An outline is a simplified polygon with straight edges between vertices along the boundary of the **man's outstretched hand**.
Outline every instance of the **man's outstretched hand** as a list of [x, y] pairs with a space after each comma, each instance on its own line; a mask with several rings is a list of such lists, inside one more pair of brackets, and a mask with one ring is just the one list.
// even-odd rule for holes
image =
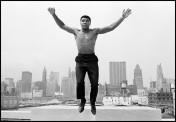
[[125, 8], [123, 11], [122, 16], [123, 18], [127, 18], [131, 13], [131, 9], [128, 8], [125, 12]]
[[52, 16], [53, 15], [55, 14], [55, 8], [53, 8], [49, 7], [48, 10]]

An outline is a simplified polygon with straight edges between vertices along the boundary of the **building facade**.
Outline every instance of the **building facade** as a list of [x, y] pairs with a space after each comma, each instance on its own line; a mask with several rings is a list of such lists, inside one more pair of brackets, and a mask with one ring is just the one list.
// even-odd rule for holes
[[15, 88], [15, 84], [13, 80], [13, 78], [5, 78], [5, 83], [9, 86], [7, 87], [11, 87]]
[[148, 98], [148, 100], [149, 104], [153, 104], [151, 105], [155, 104], [162, 105], [160, 104], [165, 104], [170, 105], [168, 104], [172, 105], [173, 103], [173, 99], [172, 95], [173, 97], [172, 92], [164, 92], [160, 91], [160, 92], [153, 93], [149, 93]]
[[137, 95], [137, 86], [135, 85], [127, 85], [127, 89], [126, 87], [127, 91], [127, 94], [130, 95]]
[[46, 92], [46, 96], [50, 97], [48, 96], [52, 97], [55, 96], [55, 82], [53, 80], [49, 79], [47, 79]]
[[157, 65], [157, 78], [156, 87], [157, 91], [160, 91], [163, 85], [162, 82], [163, 84], [164, 80], [163, 72], [161, 64], [159, 65]]
[[72, 88], [70, 88], [72, 99], [76, 99], [76, 81], [77, 83], [76, 78], [76, 72], [75, 71], [71, 71], [70, 74], [71, 74], [69, 78], [71, 85], [70, 87]]
[[32, 76], [32, 73], [28, 71], [23, 71], [22, 74], [22, 81], [21, 79], [22, 85], [22, 93], [25, 92], [31, 92]]
[[61, 80], [61, 92], [63, 93], [63, 97], [66, 99], [70, 99], [71, 95], [71, 85], [70, 81], [68, 77], [63, 77]]
[[114, 86], [120, 87], [120, 86], [122, 82], [122, 81], [126, 81], [126, 62], [110, 62], [109, 65], [110, 79], [110, 84]]
[[141, 67], [137, 64], [134, 70], [134, 75], [133, 84], [137, 86], [137, 89], [142, 89], [143, 87], [143, 82], [142, 73], [142, 69], [139, 68]]
[[42, 75], [42, 85], [43, 83], [42, 88], [43, 92], [43, 96], [46, 96], [47, 82], [47, 72], [45, 67], [44, 67]]

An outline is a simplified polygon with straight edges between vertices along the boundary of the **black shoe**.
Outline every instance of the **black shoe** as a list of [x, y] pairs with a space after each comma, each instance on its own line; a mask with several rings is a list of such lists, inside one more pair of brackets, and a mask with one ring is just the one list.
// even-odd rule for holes
[[80, 104], [78, 109], [80, 113], [84, 111], [84, 109], [85, 103], [80, 103]]
[[91, 111], [95, 116], [96, 112], [96, 108], [95, 105], [91, 105]]

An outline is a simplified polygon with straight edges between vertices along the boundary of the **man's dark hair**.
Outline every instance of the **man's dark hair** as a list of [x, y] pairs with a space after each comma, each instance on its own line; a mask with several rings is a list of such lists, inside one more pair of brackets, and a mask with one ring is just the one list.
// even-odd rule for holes
[[80, 19], [80, 22], [82, 18], [88, 18], [91, 22], [91, 18], [87, 15], [83, 15]]

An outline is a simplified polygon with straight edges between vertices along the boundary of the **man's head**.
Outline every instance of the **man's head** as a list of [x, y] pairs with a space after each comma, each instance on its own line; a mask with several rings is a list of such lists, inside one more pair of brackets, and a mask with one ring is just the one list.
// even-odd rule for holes
[[91, 18], [89, 16], [85, 15], [83, 15], [80, 19], [80, 23], [82, 28], [84, 29], [88, 29], [91, 23]]

